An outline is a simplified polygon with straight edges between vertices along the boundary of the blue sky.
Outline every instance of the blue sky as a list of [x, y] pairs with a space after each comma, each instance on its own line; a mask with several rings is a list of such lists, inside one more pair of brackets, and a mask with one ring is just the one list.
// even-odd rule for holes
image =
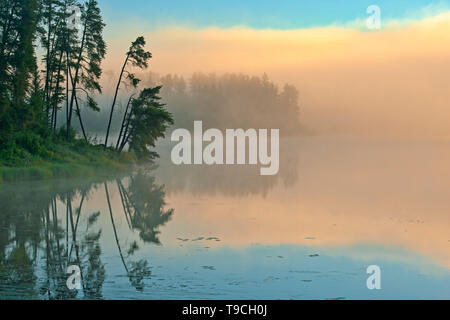
[[279, 1], [271, 0], [219, 0], [175, 0], [165, 1], [143, 0], [98, 0], [104, 13], [108, 24], [119, 23], [135, 23], [149, 30], [167, 26], [184, 26], [196, 28], [216, 27], [225, 28], [236, 26], [244, 26], [256, 29], [293, 29], [342, 24], [367, 17], [366, 8], [370, 5], [375, 4], [381, 8], [382, 18], [387, 20], [418, 19], [447, 10], [450, 6], [450, 1], [396, 0], [286, 0]]

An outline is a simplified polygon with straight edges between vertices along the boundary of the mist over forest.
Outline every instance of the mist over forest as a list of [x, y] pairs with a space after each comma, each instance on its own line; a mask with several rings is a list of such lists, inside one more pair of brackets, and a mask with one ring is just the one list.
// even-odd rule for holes
[[[269, 128], [279, 128], [281, 135], [295, 135], [302, 132], [300, 121], [299, 93], [295, 86], [287, 84], [280, 86], [271, 81], [267, 75], [257, 76], [231, 73], [218, 75], [214, 74], [195, 73], [189, 78], [170, 74], [162, 75], [151, 72], [136, 74], [141, 80], [140, 86], [162, 86], [161, 92], [162, 102], [166, 104], [167, 110], [173, 114], [175, 122], [171, 129], [180, 128], [192, 129], [194, 120], [202, 120], [204, 128], [216, 128], [220, 129], [233, 128]], [[112, 99], [112, 89], [117, 77], [112, 71], [106, 71], [103, 76], [102, 85], [104, 89], [104, 95], [96, 97], [101, 112], [96, 112], [83, 108], [86, 129], [91, 136], [100, 135], [106, 130], [105, 124], [109, 115], [108, 107]], [[128, 99], [137, 89], [123, 87], [117, 111], [113, 118], [112, 128], [119, 128]]]

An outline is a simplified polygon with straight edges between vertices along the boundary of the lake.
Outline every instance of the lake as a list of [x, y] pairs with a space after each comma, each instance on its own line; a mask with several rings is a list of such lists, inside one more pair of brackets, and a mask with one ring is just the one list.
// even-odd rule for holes
[[[7, 183], [0, 184], [0, 299], [450, 299], [450, 142], [438, 140], [403, 140], [307, 137], [280, 139], [280, 170], [277, 176], [259, 176], [259, 166], [176, 166], [170, 163], [170, 149], [165, 142], [158, 147], [161, 157], [156, 164], [125, 174], [74, 179]], [[380, 267], [381, 289], [369, 290], [366, 283], [369, 276], [367, 268], [373, 265]], [[80, 271], [80, 289], [68, 289], [68, 266], [78, 266]]]

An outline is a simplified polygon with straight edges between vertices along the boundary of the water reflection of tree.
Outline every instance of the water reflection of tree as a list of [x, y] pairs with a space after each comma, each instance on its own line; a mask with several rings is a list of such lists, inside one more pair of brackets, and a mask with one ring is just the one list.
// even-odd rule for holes
[[156, 185], [154, 177], [145, 175], [143, 172], [130, 178], [128, 189], [125, 188], [120, 180], [116, 180], [119, 190], [125, 214], [129, 223], [130, 228], [139, 231], [140, 238], [145, 242], [160, 244], [158, 236], [160, 232], [158, 228], [168, 222], [172, 216], [174, 210], [172, 209], [165, 211], [164, 208], [166, 204], [164, 200], [165, 196], [164, 185]]
[[[160, 232], [158, 228], [168, 222], [173, 214], [174, 210], [170, 209], [166, 211], [164, 208], [166, 204], [164, 200], [165, 195], [164, 186], [155, 184], [155, 178], [146, 174], [145, 172], [141, 171], [130, 177], [127, 189], [119, 178], [116, 181], [124, 214], [130, 230], [139, 231], [139, 237], [143, 242], [148, 243], [161, 244], [158, 235]], [[119, 239], [112, 209], [107, 182], [104, 184], [112, 226], [116, 242], [121, 259], [131, 284], [138, 290], [143, 290], [144, 286], [143, 279], [150, 276], [151, 272], [147, 261], [143, 259], [136, 261], [131, 261], [131, 257], [139, 248], [137, 242], [133, 242], [124, 254]]]
[[[279, 162], [279, 170], [278, 174], [271, 176], [261, 176], [260, 171], [261, 165], [190, 165], [182, 165], [178, 166], [173, 164], [170, 159], [171, 148], [162, 148], [158, 150], [161, 155], [161, 159], [159, 163], [158, 174], [164, 179], [168, 194], [174, 194], [188, 192], [196, 196], [201, 196], [206, 195], [211, 196], [218, 195], [232, 197], [242, 197], [259, 195], [266, 197], [275, 187], [280, 186], [287, 188], [293, 187], [299, 181], [299, 170], [301, 159], [301, 141], [295, 138], [286, 138], [280, 139]], [[248, 154], [248, 147], [245, 152]]]
[[[100, 243], [102, 232], [98, 219], [102, 212], [87, 213], [83, 206], [93, 190], [98, 187], [98, 181], [89, 181], [70, 185], [65, 182], [13, 184], [1, 186], [0, 193], [0, 298], [24, 298], [71, 299], [80, 297], [90, 299], [102, 299], [103, 286], [106, 274]], [[169, 220], [174, 210], [164, 211], [164, 188], [154, 184], [154, 177], [142, 174], [132, 175], [126, 189], [121, 179], [116, 181], [121, 197], [124, 212], [130, 224], [130, 228], [137, 231], [144, 242], [158, 243], [158, 227]], [[151, 276], [147, 260], [130, 261], [139, 247], [134, 241], [124, 253], [120, 247], [119, 236], [115, 225], [106, 182], [104, 182], [114, 232], [124, 266], [131, 283], [137, 290], [143, 290], [145, 278]], [[69, 290], [66, 283], [68, 277], [67, 268], [71, 265], [78, 265], [81, 271], [81, 290]], [[140, 189], [144, 192], [139, 196]]]
[[[100, 253], [90, 249], [98, 245], [98, 237], [89, 243], [90, 231], [79, 242], [76, 237], [76, 228], [74, 222], [74, 215], [78, 215], [75, 221], [79, 221], [84, 199], [90, 187], [83, 186], [68, 188], [58, 184], [41, 186], [29, 182], [29, 184], [16, 186], [12, 185], [2, 189], [0, 193], [0, 200], [2, 207], [0, 214], [0, 267], [0, 285], [5, 293], [10, 297], [23, 298], [37, 298], [62, 299], [73, 298], [77, 297], [77, 292], [68, 289], [66, 285], [67, 276], [66, 271], [68, 266], [73, 264], [90, 266], [83, 275], [90, 277], [94, 274], [102, 274], [103, 265], [100, 260]], [[102, 280], [100, 276], [98, 281], [89, 283], [94, 283], [93, 287], [83, 287], [84, 296], [90, 298], [99, 298], [97, 292], [101, 291]], [[73, 214], [72, 206], [75, 202], [75, 198], [81, 194], [81, 201]], [[58, 215], [58, 202], [65, 203], [66, 211]], [[96, 266], [93, 261], [99, 261]], [[64, 223], [60, 220], [65, 220], [65, 228]]]

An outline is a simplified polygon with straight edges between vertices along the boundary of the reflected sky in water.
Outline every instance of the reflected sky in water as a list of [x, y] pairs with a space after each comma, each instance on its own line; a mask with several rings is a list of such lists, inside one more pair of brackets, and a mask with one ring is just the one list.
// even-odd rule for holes
[[[448, 143], [436, 141], [364, 141], [352, 139], [286, 138], [281, 140], [280, 171], [277, 176], [258, 176], [258, 166], [207, 167], [203, 166], [175, 167], [168, 162], [168, 146], [160, 145], [161, 158], [157, 167], [119, 176], [4, 184], [0, 185], [0, 298], [53, 299], [85, 298], [94, 299], [382, 299], [450, 298], [450, 187], [449, 152]], [[67, 265], [81, 265], [83, 288], [69, 291], [65, 285]], [[374, 264], [380, 266], [382, 273], [382, 290], [368, 290], [366, 268]]]

